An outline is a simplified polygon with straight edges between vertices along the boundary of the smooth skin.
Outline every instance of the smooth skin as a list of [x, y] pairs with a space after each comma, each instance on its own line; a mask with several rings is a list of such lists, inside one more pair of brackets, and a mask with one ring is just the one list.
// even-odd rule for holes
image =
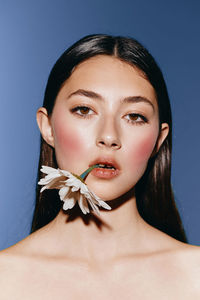
[[[77, 66], [58, 94], [52, 115], [49, 117], [45, 108], [40, 108], [37, 113], [37, 120], [42, 136], [55, 150], [58, 166], [80, 175], [90, 164], [94, 160], [99, 157], [114, 158], [120, 167], [120, 174], [112, 179], [101, 179], [89, 174], [86, 180], [88, 187], [114, 208], [110, 211], [101, 211], [100, 218], [91, 214], [85, 217], [77, 209], [77, 215], [69, 221], [68, 215], [61, 210], [57, 217], [50, 223], [10, 248], [0, 252], [0, 300], [21, 299], [98, 299], [200, 299], [200, 252], [198, 247], [185, 244], [176, 240], [147, 224], [140, 216], [137, 209], [134, 191], [134, 187], [145, 171], [149, 158], [157, 152], [168, 134], [168, 124], [163, 123], [159, 132], [158, 111], [155, 93], [153, 88], [140, 71], [117, 58], [102, 55], [89, 59]], [[136, 102], [136, 97], [141, 100]]]

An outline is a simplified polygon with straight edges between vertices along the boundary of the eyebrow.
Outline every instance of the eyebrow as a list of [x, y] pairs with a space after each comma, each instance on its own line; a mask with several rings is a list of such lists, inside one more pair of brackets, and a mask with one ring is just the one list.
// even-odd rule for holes
[[[68, 99], [76, 95], [83, 96], [97, 100], [99, 100], [103, 101], [104, 99], [101, 95], [95, 92], [89, 90], [79, 89], [77, 91], [73, 92], [67, 97]], [[119, 102], [126, 103], [139, 103], [143, 102], [149, 105], [153, 108], [153, 111], [155, 111], [155, 108], [153, 104], [150, 100], [145, 97], [141, 96], [129, 96], [124, 98]]]

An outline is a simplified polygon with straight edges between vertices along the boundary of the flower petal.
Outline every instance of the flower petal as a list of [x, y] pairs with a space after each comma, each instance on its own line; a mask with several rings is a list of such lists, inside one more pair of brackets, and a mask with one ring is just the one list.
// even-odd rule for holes
[[71, 173], [65, 170], [58, 169], [60, 173], [61, 174], [68, 178], [74, 177]]
[[62, 187], [59, 191], [59, 195], [61, 200], [64, 201], [66, 196], [67, 196], [68, 192], [69, 192], [70, 188], [66, 186]]
[[59, 173], [59, 170], [48, 166], [44, 166], [44, 164], [41, 168], [41, 172], [45, 173], [46, 174], [55, 173]]
[[107, 203], [102, 200], [99, 201], [99, 206], [100, 206], [108, 210], [111, 210], [111, 208]]
[[44, 184], [43, 181], [38, 182], [39, 185], [44, 185], [45, 186], [41, 189], [41, 192], [46, 189], [60, 189], [63, 185], [63, 181], [62, 181], [58, 178], [53, 179], [51, 182], [50, 182], [46, 184], [45, 185]]
[[68, 198], [68, 199], [64, 201], [63, 207], [63, 211], [64, 210], [72, 209], [74, 206], [76, 202], [74, 198], [75, 197], [70, 197], [72, 198]]
[[75, 192], [79, 190], [80, 188], [76, 186], [74, 186], [71, 188], [72, 192]]
[[78, 201], [79, 206], [83, 213], [86, 214], [87, 213], [84, 207], [83, 202], [83, 196], [80, 194]]
[[74, 178], [70, 178], [66, 180], [66, 184], [69, 186], [76, 186], [80, 188], [80, 180], [75, 178], [74, 176]]
[[80, 190], [82, 194], [84, 194], [89, 193], [89, 189], [88, 188], [85, 184], [81, 183]]
[[94, 212], [95, 211], [99, 216], [99, 209], [97, 205], [95, 205], [95, 204], [92, 200], [88, 199], [88, 201]]
[[80, 193], [80, 196], [78, 202], [81, 209], [84, 214], [86, 214], [90, 212], [86, 198], [82, 195]]

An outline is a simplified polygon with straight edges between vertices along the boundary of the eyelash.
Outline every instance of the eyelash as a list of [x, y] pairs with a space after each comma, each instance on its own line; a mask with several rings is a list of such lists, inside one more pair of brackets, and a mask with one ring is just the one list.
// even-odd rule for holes
[[[141, 125], [145, 123], [149, 123], [148, 122], [147, 118], [140, 114], [132, 113], [125, 115], [127, 116], [131, 116], [138, 117], [142, 119], [141, 121], [135, 121], [128, 119], [126, 119], [128, 123], [134, 124], [137, 125]], [[77, 112], [81, 110], [81, 109], [85, 109], [91, 111], [92, 111], [92, 109], [86, 106], [79, 106], [72, 108], [70, 111], [73, 113], [77, 114], [79, 117], [84, 118], [90, 118], [92, 114], [82, 114]]]
[[71, 112], [76, 114], [81, 117], [86, 118], [88, 118], [92, 115], [90, 114], [84, 114], [78, 113], [77, 114], [78, 110], [85, 109], [85, 108], [91, 111], [92, 111], [92, 109], [86, 106], [79, 106], [75, 107], [70, 110]]
[[126, 119], [128, 123], [131, 123], [137, 125], [141, 125], [145, 123], [149, 123], [148, 122], [147, 118], [140, 114], [135, 113], [131, 113], [126, 115], [127, 116], [132, 116], [136, 117], [141, 118], [141, 121], [135, 121], [128, 119]]

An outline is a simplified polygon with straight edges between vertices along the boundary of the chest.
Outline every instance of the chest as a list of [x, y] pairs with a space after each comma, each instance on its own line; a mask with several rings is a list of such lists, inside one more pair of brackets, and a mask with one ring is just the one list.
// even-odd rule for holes
[[199, 298], [198, 292], [183, 275], [171, 270], [171, 272], [157, 269], [144, 264], [139, 266], [134, 265], [125, 268], [117, 267], [113, 269], [107, 268], [94, 272], [82, 266], [41, 266], [29, 266], [28, 268], [18, 269], [6, 276], [8, 280], [4, 280], [4, 284], [0, 287], [3, 292], [1, 299], [3, 300], [14, 299], [19, 300], [28, 299], [49, 300], [57, 299], [61, 300], [68, 299], [80, 299], [84, 298], [88, 300], [98, 300], [107, 299], [111, 300], [122, 299], [126, 300], [133, 299], [160, 299], [195, 299]]

